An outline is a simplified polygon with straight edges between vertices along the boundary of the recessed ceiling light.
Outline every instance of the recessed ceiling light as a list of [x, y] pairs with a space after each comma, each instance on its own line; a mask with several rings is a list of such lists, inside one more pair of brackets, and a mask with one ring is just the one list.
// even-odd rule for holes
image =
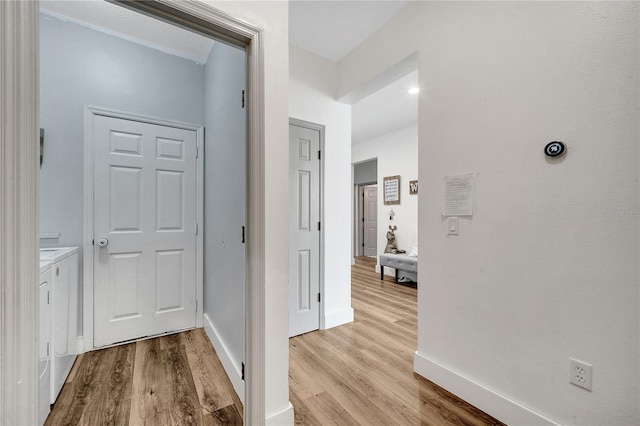
[[420, 89], [419, 87], [413, 87], [408, 90], [409, 95], [410, 94], [415, 94], [419, 93]]

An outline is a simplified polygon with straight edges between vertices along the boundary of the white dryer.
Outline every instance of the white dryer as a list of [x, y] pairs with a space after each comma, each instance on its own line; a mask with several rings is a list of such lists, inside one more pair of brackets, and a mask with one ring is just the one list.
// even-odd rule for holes
[[40, 332], [39, 359], [39, 388], [38, 411], [38, 425], [43, 426], [50, 411], [51, 364], [51, 309], [50, 300], [51, 262], [40, 262], [39, 299]]
[[40, 261], [51, 261], [51, 304], [52, 320], [50, 324], [52, 353], [50, 399], [51, 405], [55, 402], [76, 358], [76, 353], [78, 322], [78, 289], [79, 278], [78, 247], [63, 247], [61, 248], [40, 248]]

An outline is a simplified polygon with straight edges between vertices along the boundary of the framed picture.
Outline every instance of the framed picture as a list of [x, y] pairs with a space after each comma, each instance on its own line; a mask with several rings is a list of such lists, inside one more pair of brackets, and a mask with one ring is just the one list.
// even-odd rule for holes
[[409, 193], [412, 195], [418, 194], [418, 180], [413, 180], [409, 182]]
[[384, 177], [383, 181], [384, 199], [384, 205], [391, 205], [400, 204], [400, 176], [391, 176], [389, 177]]

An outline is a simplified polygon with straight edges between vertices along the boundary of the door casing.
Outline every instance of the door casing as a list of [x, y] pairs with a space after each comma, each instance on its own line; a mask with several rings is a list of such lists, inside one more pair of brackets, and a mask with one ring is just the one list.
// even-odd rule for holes
[[[85, 106], [84, 121], [84, 172], [83, 247], [83, 335], [81, 352], [97, 349], [94, 344], [94, 260], [95, 250], [92, 242], [94, 238], [94, 152], [94, 117], [103, 116], [188, 130], [196, 132], [196, 152], [203, 152], [204, 130], [203, 125], [198, 125], [129, 113], [125, 112], [90, 106]], [[199, 228], [196, 237], [196, 319], [195, 324], [197, 328], [203, 327], [203, 234], [202, 230], [204, 213], [203, 205], [204, 191], [203, 155], [196, 155], [196, 223]]]

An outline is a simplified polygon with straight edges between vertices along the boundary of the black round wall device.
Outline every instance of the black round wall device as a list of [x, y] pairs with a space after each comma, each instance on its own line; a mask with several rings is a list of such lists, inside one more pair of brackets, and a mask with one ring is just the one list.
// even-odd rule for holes
[[554, 141], [549, 143], [545, 146], [545, 147], [544, 151], [547, 156], [552, 157], [557, 157], [565, 153], [565, 146], [562, 142], [558, 141]]

